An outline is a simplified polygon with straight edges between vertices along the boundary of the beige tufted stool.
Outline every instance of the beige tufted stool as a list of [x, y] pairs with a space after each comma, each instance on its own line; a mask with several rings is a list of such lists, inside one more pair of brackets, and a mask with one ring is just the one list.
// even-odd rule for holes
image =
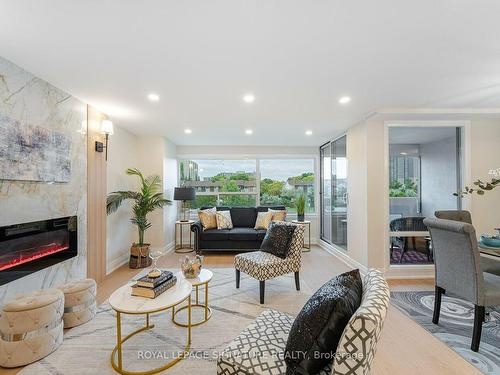
[[62, 319], [64, 306], [64, 294], [58, 289], [48, 289], [18, 296], [13, 300], [4, 305], [0, 315], [0, 367], [15, 367], [25, 365], [41, 359], [56, 350], [63, 341], [63, 323]]
[[69, 283], [59, 288], [64, 293], [65, 299], [63, 321], [64, 319], [64, 328], [71, 328], [85, 323], [91, 320], [95, 316], [96, 310], [96, 282], [92, 279], [85, 279]]

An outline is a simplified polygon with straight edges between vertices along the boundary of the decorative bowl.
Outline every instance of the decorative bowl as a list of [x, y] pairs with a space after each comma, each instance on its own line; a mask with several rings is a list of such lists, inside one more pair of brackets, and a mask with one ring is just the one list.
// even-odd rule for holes
[[199, 255], [196, 255], [193, 259], [188, 256], [184, 257], [180, 262], [181, 262], [181, 269], [184, 276], [184, 277], [189, 279], [196, 278], [198, 277], [202, 269], [203, 257]]
[[490, 235], [483, 234], [482, 236], [481, 234], [481, 242], [485, 245], [491, 247], [495, 247], [500, 248], [500, 236]]

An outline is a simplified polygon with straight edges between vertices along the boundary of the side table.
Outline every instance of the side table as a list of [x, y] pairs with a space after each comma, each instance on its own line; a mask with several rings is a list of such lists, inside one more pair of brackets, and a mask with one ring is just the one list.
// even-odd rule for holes
[[[172, 317], [172, 322], [177, 325], [183, 327], [187, 327], [187, 324], [176, 321], [176, 316], [180, 311], [184, 310], [190, 306], [192, 309], [196, 308], [200, 308], [204, 309], [204, 318], [196, 322], [191, 322], [191, 327], [200, 325], [207, 322], [210, 319], [212, 312], [208, 304], [208, 287], [209, 283], [213, 277], [213, 272], [207, 269], [202, 269], [199, 276], [195, 278], [190, 279], [183, 276], [182, 272], [178, 272], [176, 276], [178, 280], [181, 279], [185, 280], [191, 284], [194, 288], [195, 292], [195, 300], [193, 304], [191, 301], [190, 305], [181, 307], [177, 311], [173, 306]], [[204, 304], [201, 304], [199, 300], [199, 286], [204, 286], [205, 297], [204, 300]]]
[[[190, 228], [194, 221], [192, 220], [185, 221], [177, 220], [175, 223], [175, 253], [189, 253], [195, 250], [192, 244], [192, 236]], [[189, 241], [189, 245], [187, 248], [183, 243], [183, 229], [187, 225], [188, 227]]]
[[311, 248], [311, 221], [307, 220], [304, 221], [292, 220], [292, 223], [296, 224], [301, 225], [307, 226], [308, 238], [307, 246], [305, 240], [304, 242], [304, 248], [303, 252], [309, 252]]

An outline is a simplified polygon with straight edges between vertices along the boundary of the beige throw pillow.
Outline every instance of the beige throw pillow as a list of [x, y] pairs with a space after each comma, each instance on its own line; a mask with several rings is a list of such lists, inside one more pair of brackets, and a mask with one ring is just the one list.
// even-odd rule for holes
[[269, 209], [269, 211], [267, 211], [272, 213], [272, 221], [285, 221], [287, 213], [287, 211], [285, 210], [277, 210]]
[[217, 225], [217, 229], [232, 229], [233, 227], [230, 211], [217, 211], [216, 216]]
[[217, 224], [216, 215], [217, 212], [215, 207], [212, 208], [198, 211], [198, 214], [199, 218], [204, 230], [217, 228]]
[[268, 211], [266, 212], [258, 212], [258, 213], [254, 229], [263, 229], [267, 230], [272, 220], [273, 214], [272, 212]]

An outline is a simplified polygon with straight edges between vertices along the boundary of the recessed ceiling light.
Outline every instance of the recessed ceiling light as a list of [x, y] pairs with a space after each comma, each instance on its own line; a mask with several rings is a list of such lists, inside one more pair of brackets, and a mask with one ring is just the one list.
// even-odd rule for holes
[[352, 99], [348, 96], [343, 96], [339, 99], [339, 103], [342, 104], [346, 104], [350, 102], [351, 100]]
[[306, 132], [305, 130], [305, 134], [309, 136], [313, 134], [311, 130], [307, 130]]
[[246, 131], [245, 129], [245, 134], [249, 135], [253, 134], [253, 130], [249, 129], [247, 129]]
[[192, 132], [192, 130], [190, 129], [186, 129], [184, 130], [185, 134], [191, 134]]
[[159, 95], [158, 95], [154, 93], [149, 93], [147, 97], [150, 101], [154, 102], [158, 102], [160, 98]]
[[255, 101], [255, 97], [252, 93], [248, 93], [243, 96], [243, 101], [246, 103], [250, 104], [254, 102]]
[[407, 152], [400, 152], [400, 155], [406, 156], [407, 154]]

